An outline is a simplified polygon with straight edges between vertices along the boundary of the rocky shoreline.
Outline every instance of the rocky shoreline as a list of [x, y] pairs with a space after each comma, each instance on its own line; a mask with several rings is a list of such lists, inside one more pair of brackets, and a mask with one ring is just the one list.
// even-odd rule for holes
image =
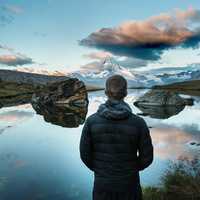
[[[0, 107], [8, 106], [17, 105], [25, 103], [30, 103], [32, 98], [33, 94], [41, 95], [45, 93], [46, 94], [53, 94], [53, 88], [62, 84], [65, 84], [65, 89], [63, 89], [63, 92], [62, 100], [65, 98], [67, 99], [71, 98], [71, 104], [81, 99], [87, 103], [88, 101], [86, 88], [83, 82], [75, 78], [71, 78], [63, 76], [52, 76], [36, 74], [9, 70], [0, 70]], [[61, 86], [59, 89], [61, 90]]]

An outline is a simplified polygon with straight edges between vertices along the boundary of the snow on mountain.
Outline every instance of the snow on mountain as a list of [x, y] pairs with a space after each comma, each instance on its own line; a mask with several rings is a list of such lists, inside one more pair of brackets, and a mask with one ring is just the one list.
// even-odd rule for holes
[[45, 69], [31, 68], [17, 68], [17, 71], [21, 71], [25, 72], [50, 75], [59, 76], [66, 76], [75, 77], [83, 81], [87, 85], [89, 86], [104, 87], [106, 79], [111, 76], [115, 74], [119, 74], [123, 76], [127, 79], [129, 87], [151, 87], [155, 85], [161, 85], [190, 80], [200, 79], [200, 64], [196, 63], [197, 64], [192, 64], [185, 67], [180, 68], [176, 67], [170, 67], [162, 68], [144, 72], [136, 72], [132, 69], [126, 68], [120, 65], [112, 58], [108, 57], [104, 61], [100, 62], [93, 68], [82, 68], [81, 70], [72, 72], [61, 70], [63, 71], [50, 71]]
[[68, 76], [69, 74], [69, 72], [65, 71], [59, 71], [61, 70], [57, 71], [59, 70], [51, 71], [47, 69], [37, 68], [22, 67], [18, 67], [17, 69], [16, 67], [16, 71], [26, 72], [29, 73], [42, 74], [52, 76]]
[[200, 69], [196, 69], [192, 68], [190, 70], [184, 71], [177, 73], [172, 74], [174, 73], [172, 73], [168, 74], [170, 73], [165, 73], [156, 75], [156, 77], [160, 78], [164, 83], [169, 84], [167, 83], [180, 82], [190, 80], [199, 80], [200, 78]]
[[83, 70], [77, 71], [72, 73], [71, 76], [76, 77], [82, 80], [87, 84], [89, 85], [93, 85], [101, 87], [104, 87], [106, 79], [111, 76], [117, 74], [119, 74], [123, 76], [127, 79], [129, 87], [144, 87], [146, 83], [144, 82], [147, 81], [148, 81], [146, 77], [138, 73], [133, 72], [129, 69], [119, 65], [113, 58], [107, 57], [99, 66], [100, 70], [96, 70], [96, 71], [81, 69]]

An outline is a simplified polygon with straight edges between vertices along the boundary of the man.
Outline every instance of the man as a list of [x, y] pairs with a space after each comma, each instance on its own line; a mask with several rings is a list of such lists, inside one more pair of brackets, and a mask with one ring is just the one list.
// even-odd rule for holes
[[106, 80], [106, 86], [105, 93], [109, 99], [104, 104], [100, 105], [97, 112], [89, 117], [86, 121], [83, 129], [80, 144], [80, 156], [82, 160], [89, 169], [93, 171], [95, 176], [93, 192], [93, 200], [138, 200], [142, 199], [142, 194], [140, 185], [139, 172], [140, 171], [148, 167], [153, 161], [153, 148], [151, 138], [148, 127], [143, 119], [133, 114], [131, 109], [128, 104], [123, 101], [127, 94], [127, 83], [126, 79], [119, 75], [114, 75]]

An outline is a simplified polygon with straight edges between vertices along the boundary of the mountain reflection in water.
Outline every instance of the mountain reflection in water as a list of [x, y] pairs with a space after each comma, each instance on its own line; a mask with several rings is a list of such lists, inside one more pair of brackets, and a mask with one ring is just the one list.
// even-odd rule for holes
[[[74, 120], [70, 121], [62, 127], [64, 121], [68, 120], [54, 108], [45, 110], [39, 116], [30, 104], [18, 106], [0, 109], [0, 147], [0, 200], [16, 200], [21, 199], [44, 200], [56, 199], [57, 200], [92, 200], [92, 190], [93, 178], [92, 174], [83, 164], [80, 159], [79, 150], [79, 142], [82, 129], [82, 124], [75, 128], [67, 128], [70, 124], [74, 124]], [[143, 117], [149, 126], [154, 146], [155, 157], [152, 165], [141, 173], [141, 182], [143, 186], [160, 184], [160, 178], [166, 169], [168, 165], [169, 160], [175, 161], [181, 157], [186, 157], [191, 158], [196, 155], [200, 155], [200, 147], [193, 145], [189, 145], [193, 142], [200, 143], [200, 101], [195, 101], [194, 106], [187, 106], [180, 112], [168, 118], [163, 119], [154, 118], [149, 115]], [[103, 91], [89, 93], [89, 103], [87, 117], [97, 111], [98, 106], [106, 100], [106, 98]], [[134, 113], [140, 112], [139, 108], [135, 107], [132, 103], [147, 90], [129, 90], [129, 94], [125, 100], [131, 107]], [[52, 123], [46, 123], [44, 119], [47, 111], [48, 120]], [[61, 120], [59, 121], [59, 115], [61, 115]], [[54, 122], [54, 117], [58, 117]]]
[[[45, 121], [62, 127], [67, 127], [71, 128], [76, 127], [84, 123], [87, 114], [88, 106], [89, 105], [85, 105], [80, 107], [67, 104], [56, 105], [52, 104], [51, 105], [39, 104], [34, 104], [36, 103], [32, 104], [33, 109], [35, 110], [37, 114], [42, 115]], [[15, 121], [16, 123], [26, 119], [32, 117], [34, 113], [32, 112], [23, 111], [19, 110], [11, 110], [0, 114], [0, 121]], [[6, 104], [7, 106], [11, 108], [16, 106], [18, 107], [22, 107], [28, 105], [27, 103], [23, 105], [23, 101], [22, 100], [20, 104], [19, 101], [15, 102], [12, 98], [12, 104]], [[2, 133], [4, 129], [0, 129], [0, 133]]]

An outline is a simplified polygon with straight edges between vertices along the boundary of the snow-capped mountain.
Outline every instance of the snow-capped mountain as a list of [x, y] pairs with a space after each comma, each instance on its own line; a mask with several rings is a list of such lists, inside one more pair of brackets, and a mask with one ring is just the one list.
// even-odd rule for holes
[[184, 71], [174, 74], [165, 73], [161, 74], [155, 76], [159, 78], [166, 84], [169, 84], [175, 82], [180, 82], [190, 80], [200, 80], [200, 70], [186, 70], [188, 71]]
[[88, 85], [92, 85], [95, 86], [104, 87], [106, 79], [111, 76], [117, 74], [119, 74], [123, 76], [127, 79], [129, 87], [142, 87], [146, 86], [147, 82], [150, 86], [152, 81], [153, 84], [155, 80], [151, 80], [149, 81], [147, 77], [141, 74], [134, 72], [129, 69], [119, 65], [114, 59], [109, 57], [100, 63], [99, 62], [98, 70], [85, 70], [85, 69], [78, 71], [72, 73], [71, 75], [72, 77], [76, 77], [85, 82], [87, 86]]
[[100, 69], [95, 71], [87, 70], [81, 70], [73, 73], [70, 75], [78, 78], [84, 81], [86, 84], [91, 85], [100, 86], [104, 86], [105, 82], [105, 81], [108, 77], [113, 75], [115, 74], [119, 74], [123, 76], [127, 79], [129, 87], [151, 87], [155, 85], [161, 85], [168, 84], [176, 82], [180, 82], [190, 80], [196, 80], [200, 79], [200, 64], [198, 63], [193, 64], [183, 67], [169, 67], [161, 68], [160, 70], [147, 72], [136, 72], [132, 69], [129, 69], [119, 65], [114, 59], [109, 57], [110, 58], [106, 58], [103, 62], [99, 64], [98, 69]]
[[82, 68], [81, 70], [72, 72], [61, 70], [63, 71], [50, 71], [45, 69], [31, 68], [19, 68], [16, 70], [32, 73], [43, 74], [57, 76], [66, 76], [75, 77], [83, 81], [88, 86], [104, 87], [106, 79], [111, 76], [115, 74], [119, 74], [123, 76], [127, 79], [129, 87], [151, 87], [155, 85], [161, 85], [168, 84], [176, 82], [180, 82], [189, 80], [193, 80], [200, 79], [200, 64], [195, 64], [189, 65], [185, 67], [167, 67], [144, 72], [137, 72], [132, 69], [126, 68], [120, 65], [112, 58], [109, 57], [101, 62], [95, 63], [93, 67], [87, 68]]

